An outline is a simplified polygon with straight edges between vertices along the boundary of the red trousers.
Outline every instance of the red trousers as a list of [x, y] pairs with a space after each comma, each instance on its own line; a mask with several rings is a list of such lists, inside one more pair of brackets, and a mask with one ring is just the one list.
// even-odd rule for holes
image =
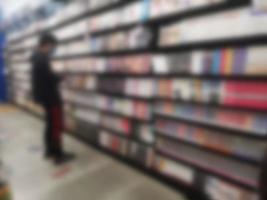
[[62, 110], [61, 106], [57, 105], [53, 106], [45, 106], [46, 121], [44, 138], [45, 150], [46, 155], [50, 155], [59, 156], [62, 154], [62, 143], [63, 125]]

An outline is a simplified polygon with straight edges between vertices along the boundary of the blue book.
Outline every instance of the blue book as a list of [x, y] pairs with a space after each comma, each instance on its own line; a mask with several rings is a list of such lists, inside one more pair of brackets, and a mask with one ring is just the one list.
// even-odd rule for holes
[[151, 0], [143, 0], [142, 5], [143, 8], [142, 9], [141, 21], [144, 22], [148, 20], [149, 19], [150, 9]]
[[222, 51], [220, 50], [216, 50], [214, 53], [213, 57], [213, 61], [212, 68], [211, 70], [212, 74], [219, 74], [220, 70], [220, 66], [221, 60]]

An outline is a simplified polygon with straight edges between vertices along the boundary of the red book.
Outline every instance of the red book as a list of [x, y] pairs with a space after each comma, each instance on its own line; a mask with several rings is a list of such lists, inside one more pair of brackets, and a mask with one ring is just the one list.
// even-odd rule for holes
[[240, 113], [232, 111], [220, 111], [217, 113], [216, 120], [216, 121], [223, 125], [224, 124], [239, 126], [243, 126], [247, 124], [249, 116], [242, 113]]
[[221, 74], [225, 74], [227, 61], [227, 49], [223, 49], [221, 53], [221, 57], [220, 68], [220, 72]]
[[131, 125], [129, 121], [130, 120], [125, 119], [123, 120], [122, 121], [122, 127], [125, 132], [125, 134], [126, 132], [128, 136], [131, 130]]
[[224, 92], [222, 100], [222, 103], [233, 106], [249, 108], [262, 109], [266, 109], [267, 111], [267, 82], [263, 82], [259, 81], [255, 82], [249, 82], [241, 81], [237, 82], [233, 81], [230, 81], [224, 84]]

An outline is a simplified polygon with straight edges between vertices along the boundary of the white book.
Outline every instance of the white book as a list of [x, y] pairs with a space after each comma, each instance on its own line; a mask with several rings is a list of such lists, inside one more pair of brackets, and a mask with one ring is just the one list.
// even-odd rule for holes
[[248, 49], [248, 54], [246, 66], [246, 74], [253, 74], [262, 75], [267, 74], [267, 68], [266, 63], [267, 59], [266, 58], [267, 52], [267, 48], [263, 46], [258, 46], [260, 47], [252, 47]]
[[194, 179], [194, 170], [191, 168], [186, 166], [170, 160], [162, 157], [158, 157], [157, 160], [157, 166], [159, 170], [163, 173], [175, 177], [173, 178], [177, 178], [189, 184], [193, 183]]
[[152, 57], [153, 65], [153, 72], [159, 74], [167, 74], [169, 72], [168, 63], [167, 59], [165, 55], [156, 55]]

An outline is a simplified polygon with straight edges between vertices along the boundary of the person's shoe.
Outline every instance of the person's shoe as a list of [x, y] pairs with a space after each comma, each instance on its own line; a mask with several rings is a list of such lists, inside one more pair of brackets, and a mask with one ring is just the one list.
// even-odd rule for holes
[[54, 158], [54, 161], [55, 165], [63, 165], [73, 161], [75, 159], [75, 155], [70, 153], [63, 153], [63, 154]]

